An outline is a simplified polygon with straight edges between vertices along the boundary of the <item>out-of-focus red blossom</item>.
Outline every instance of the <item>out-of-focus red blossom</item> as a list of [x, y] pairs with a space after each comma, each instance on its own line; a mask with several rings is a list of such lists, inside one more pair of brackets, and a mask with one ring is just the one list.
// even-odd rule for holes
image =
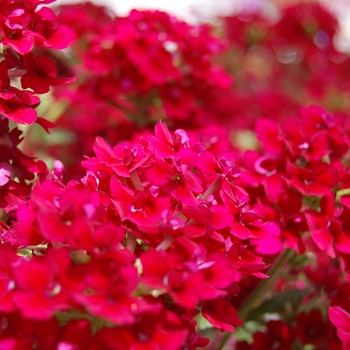
[[296, 330], [297, 336], [302, 344], [312, 344], [318, 346], [326, 343], [329, 337], [330, 331], [330, 326], [328, 322], [324, 320], [320, 310], [314, 309], [307, 313], [304, 312], [299, 314], [296, 318], [296, 323], [297, 325]]
[[[214, 121], [220, 116], [225, 117], [230, 114], [226, 108], [222, 107], [222, 97], [230, 93], [232, 78], [218, 64], [213, 63], [213, 58], [224, 50], [225, 42], [213, 36], [208, 25], [190, 25], [168, 14], [158, 11], [142, 11], [132, 10], [128, 16], [124, 17], [113, 15], [104, 8], [88, 3], [83, 6], [61, 6], [59, 17], [62, 21], [74, 27], [79, 34], [80, 38], [74, 49], [78, 61], [83, 62], [76, 69], [89, 76], [87, 80], [81, 79], [77, 90], [61, 88], [55, 94], [73, 102], [56, 123], [60, 126], [76, 132], [81, 146], [80, 154], [75, 155], [81, 159], [84, 154], [91, 154], [90, 140], [97, 136], [105, 133], [106, 122], [111, 128], [108, 136], [114, 138], [120, 134], [112, 131], [125, 126], [130, 134], [134, 133], [132, 124], [137, 120], [142, 121], [143, 128], [153, 125], [155, 120], [162, 118], [170, 120], [174, 128], [179, 127], [184, 121], [189, 126], [207, 125], [209, 120]], [[85, 114], [90, 123], [82, 126], [79, 115]], [[120, 137], [112, 142], [118, 142], [126, 140]], [[106, 117], [105, 121], [100, 118], [101, 111]], [[76, 17], [83, 19], [77, 24]], [[93, 77], [90, 72], [95, 72]]]
[[253, 334], [253, 344], [251, 345], [251, 349], [270, 349], [287, 350], [291, 350], [295, 339], [295, 330], [289, 325], [280, 320], [274, 321], [269, 321], [266, 326], [267, 327], [266, 331], [260, 331]]
[[203, 304], [202, 313], [204, 318], [221, 331], [232, 332], [236, 326], [240, 326], [244, 323], [239, 319], [238, 314], [236, 310], [230, 303], [227, 299], [219, 298], [212, 301], [207, 301]]
[[55, 49], [63, 49], [75, 41], [75, 34], [73, 30], [66, 25], [57, 23], [56, 16], [52, 10], [46, 7], [42, 7], [38, 9], [39, 6], [54, 1], [31, 1], [24, 3], [20, 1], [8, 1], [6, 0], [1, 2], [0, 6], [1, 10], [1, 24], [0, 31], [3, 37], [2, 41], [4, 45], [9, 45], [13, 50], [22, 55], [29, 53], [33, 48], [35, 44], [42, 47], [49, 47]]
[[[142, 137], [135, 143], [123, 143], [113, 148], [101, 138], [97, 138], [94, 148], [96, 156], [83, 162], [87, 170], [82, 182], [72, 181], [66, 185], [61, 182], [63, 165], [57, 161], [52, 175], [48, 173], [33, 187], [29, 200], [18, 207], [16, 227], [10, 235], [8, 226], [4, 226], [3, 241], [11, 243], [13, 251], [4, 249], [9, 256], [4, 262], [2, 302], [0, 308], [4, 312], [19, 312], [21, 317], [40, 321], [51, 318], [54, 313], [72, 309], [77, 311], [86, 310], [92, 315], [113, 324], [119, 338], [120, 348], [133, 348], [146, 342], [151, 347], [182, 349], [181, 344], [186, 343], [189, 350], [207, 341], [195, 334], [191, 321], [199, 307], [203, 316], [217, 329], [231, 331], [242, 323], [229, 300], [239, 293], [239, 282], [243, 276], [267, 277], [263, 272], [266, 268], [262, 254], [275, 254], [280, 250], [278, 226], [267, 222], [249, 206], [249, 195], [235, 183], [239, 177], [239, 169], [229, 153], [217, 157], [196, 139], [191, 138], [182, 128], [171, 133], [164, 122], [159, 122], [155, 128], [155, 136]], [[103, 328], [92, 340], [92, 344], [100, 343], [112, 350], [115, 334], [109, 328]], [[32, 258], [16, 256], [14, 250], [16, 246], [23, 248], [33, 246]], [[169, 298], [182, 311], [174, 314], [168, 310]], [[272, 236], [277, 247], [270, 248]], [[140, 240], [149, 247], [145, 252]], [[189, 318], [181, 317], [187, 313], [194, 314]], [[181, 182], [187, 189], [180, 191]], [[49, 341], [42, 335], [44, 344]]]
[[[297, 343], [334, 350], [350, 348], [349, 284], [350, 278], [350, 175], [349, 168], [350, 122], [343, 105], [334, 113], [317, 106], [302, 107], [298, 115], [299, 103], [312, 100], [327, 104], [333, 88], [336, 94], [350, 92], [350, 85], [346, 83], [349, 58], [332, 47], [337, 21], [318, 4], [282, 8], [279, 21], [271, 23], [257, 13], [225, 19], [231, 43], [215, 38], [207, 25], [190, 25], [162, 12], [133, 10], [127, 17], [118, 17], [93, 4], [61, 7], [59, 17], [46, 6], [51, 0], [12, 1], [0, 0], [0, 35], [5, 58], [0, 65], [0, 205], [6, 214], [5, 221], [0, 223], [0, 349], [91, 350], [145, 349], [194, 350], [200, 347], [224, 347], [225, 337], [209, 340], [197, 320], [204, 317], [213, 328], [209, 333], [232, 332], [251, 317], [261, 324], [266, 311], [280, 316], [280, 320], [270, 321], [252, 335], [251, 343], [231, 341], [236, 349], [293, 349]], [[66, 166], [73, 173], [83, 152], [88, 155], [82, 163], [85, 173], [80, 181], [78, 171], [68, 183], [63, 180], [64, 164], [55, 160], [53, 172], [41, 161], [27, 156], [18, 148], [23, 134], [8, 121], [24, 124], [39, 123], [47, 132], [54, 124], [37, 116], [34, 108], [40, 103], [36, 94], [49, 92], [51, 87], [73, 82], [75, 78], [63, 78], [71, 68], [47, 49], [64, 49], [74, 42], [74, 31], [68, 25], [75, 28], [80, 39], [72, 54], [83, 63], [73, 69], [83, 76], [79, 86], [71, 89], [64, 87], [55, 96], [68, 99], [70, 105], [58, 121], [58, 125], [79, 133], [68, 153], [73, 166]], [[257, 148], [242, 153], [232, 145], [232, 126], [250, 127], [256, 118]], [[228, 45], [232, 45], [229, 68], [235, 72], [237, 62], [236, 86], [232, 88], [232, 79], [214, 59]], [[328, 307], [329, 320], [324, 320], [321, 311], [310, 306]], [[298, 254], [288, 262], [290, 248]], [[24, 90], [12, 86], [15, 78]], [[154, 133], [147, 127], [155, 124]], [[59, 154], [60, 147], [50, 150]]]
[[76, 80], [76, 77], [72, 78], [63, 78], [57, 77], [57, 70], [55, 62], [48, 58], [44, 56], [39, 55], [35, 57], [35, 56], [29, 53], [23, 56], [24, 64], [28, 72], [21, 77], [21, 81], [22, 87], [26, 89], [30, 88], [36, 93], [41, 94], [46, 93], [50, 90], [50, 86], [55, 86], [64, 85], [72, 82]]
[[350, 88], [346, 71], [349, 61], [348, 55], [339, 51], [334, 45], [335, 39], [339, 31], [339, 24], [336, 17], [328, 11], [326, 7], [318, 2], [298, 2], [280, 3], [275, 12], [267, 11], [262, 4], [232, 16], [223, 17], [225, 31], [223, 36], [229, 40], [229, 55], [225, 55], [221, 61], [235, 76], [234, 92], [232, 101], [234, 113], [232, 121], [244, 128], [251, 128], [255, 120], [262, 116], [276, 120], [276, 118], [283, 120], [294, 115], [300, 107], [310, 103], [310, 99], [330, 109], [347, 113], [347, 103], [338, 98], [346, 95]]
[[86, 320], [71, 320], [63, 327], [61, 327], [58, 321], [54, 318], [53, 318], [45, 322], [38, 322], [36, 326], [36, 344], [38, 349], [42, 350], [46, 349], [50, 350], [59, 349], [68, 349], [70, 348], [76, 350], [90, 349], [90, 346], [92, 338], [90, 323]]
[[330, 306], [328, 310], [328, 315], [333, 324], [335, 325], [337, 329], [337, 333], [340, 339], [342, 340], [343, 344], [343, 349], [345, 349], [346, 350], [350, 348], [350, 314], [340, 307], [338, 306]]
[[37, 119], [37, 115], [33, 108], [37, 106], [40, 101], [38, 97], [34, 96], [32, 92], [26, 91], [22, 91], [14, 87], [10, 86], [7, 70], [8, 70], [7, 65], [5, 60], [0, 63], [0, 113], [8, 119], [17, 123], [24, 124], [29, 124], [33, 123]]

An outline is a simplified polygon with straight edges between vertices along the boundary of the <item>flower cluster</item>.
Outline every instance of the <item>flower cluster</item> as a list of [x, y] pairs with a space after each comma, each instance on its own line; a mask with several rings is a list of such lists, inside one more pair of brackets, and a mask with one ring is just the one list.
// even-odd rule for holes
[[43, 5], [52, 1], [17, 1], [1, 0], [0, 5], [0, 35], [1, 55], [0, 68], [0, 135], [1, 139], [0, 166], [0, 208], [4, 208], [8, 212], [16, 208], [23, 198], [29, 194], [30, 188], [27, 181], [34, 180], [34, 173], [44, 173], [47, 167], [41, 162], [37, 162], [25, 154], [17, 146], [22, 141], [21, 132], [16, 128], [11, 129], [9, 121], [21, 124], [31, 124], [36, 122], [46, 130], [53, 127], [52, 123], [38, 116], [35, 108], [41, 103], [37, 94], [47, 93], [51, 86], [66, 84], [77, 79], [58, 77], [56, 64], [49, 56], [46, 48], [55, 49], [63, 49], [69, 46], [75, 39], [74, 30], [63, 24], [59, 24], [53, 11]]
[[[118, 17], [93, 4], [60, 6], [58, 14], [46, 6], [51, 0], [0, 0], [0, 84], [0, 300], [0, 349], [77, 350], [122, 350], [271, 349], [350, 350], [350, 168], [349, 162], [350, 120], [342, 94], [348, 94], [347, 71], [349, 57], [332, 46], [338, 22], [321, 6], [313, 3], [281, 8], [279, 21], [272, 23], [258, 13], [243, 13], [224, 19], [226, 39], [215, 38], [207, 25], [190, 25], [163, 12], [134, 10], [126, 17]], [[56, 119], [61, 132], [45, 137], [50, 140], [47, 148], [39, 133], [14, 124], [39, 124], [48, 132]], [[33, 157], [36, 153], [46, 161], [49, 154], [56, 157], [52, 170], [43, 160]], [[38, 113], [39, 96], [59, 85], [53, 94], [42, 96], [43, 106]], [[76, 79], [71, 75], [81, 75], [78, 85], [65, 86]], [[72, 43], [72, 50], [61, 55], [55, 51], [67, 48]]]
[[347, 112], [348, 107], [347, 96], [350, 90], [348, 72], [349, 58], [347, 54], [339, 51], [334, 45], [339, 31], [339, 25], [336, 18], [317, 2], [299, 2], [295, 4], [275, 9], [277, 16], [267, 16], [265, 12], [245, 12], [223, 18], [225, 35], [230, 44], [228, 52], [222, 59], [222, 63], [235, 76], [234, 95], [232, 107], [233, 119], [238, 127], [251, 128], [255, 120], [261, 116], [276, 119], [288, 118], [296, 114], [300, 107], [311, 103], [320, 105], [333, 112]]
[[278, 221], [283, 229], [284, 245], [301, 253], [305, 253], [305, 246], [302, 239], [303, 232], [308, 231], [317, 246], [331, 257], [341, 257], [345, 270], [349, 270], [347, 246], [349, 219], [349, 170], [340, 161], [348, 153], [349, 143], [349, 129], [348, 118], [331, 114], [319, 107], [312, 106], [302, 109], [300, 118], [288, 119], [280, 125], [268, 119], [260, 118], [257, 123], [257, 136], [261, 144], [262, 151], [247, 151], [241, 160], [246, 169], [242, 176], [242, 180], [245, 184], [244, 188], [250, 193], [262, 212], [269, 212], [270, 218]]
[[[257, 122], [256, 131], [262, 149], [244, 152], [240, 164], [243, 169], [238, 183], [250, 194], [252, 206], [255, 212], [280, 225], [283, 249], [291, 248], [301, 256], [307, 256], [308, 265], [299, 265], [296, 260], [287, 278], [279, 271], [280, 282], [275, 286], [289, 300], [291, 292], [296, 296], [299, 307], [315, 299], [322, 303], [325, 297], [334, 311], [330, 320], [339, 328], [338, 335], [344, 330], [339, 320], [341, 313], [346, 313], [341, 307], [349, 310], [348, 302], [350, 282], [348, 241], [350, 236], [349, 225], [349, 168], [347, 162], [349, 143], [349, 121], [347, 117], [331, 114], [319, 107], [303, 108], [299, 118], [288, 119], [281, 124], [261, 117]], [[291, 348], [296, 334], [302, 344], [323, 345], [330, 349], [337, 349], [341, 347], [335, 335], [335, 328], [317, 309], [307, 310], [311, 313], [294, 311], [274, 323], [267, 323], [267, 332], [259, 332], [253, 335], [253, 349], [278, 346], [274, 344], [284, 344], [285, 348]], [[289, 316], [294, 318], [298, 328], [293, 330], [291, 323], [283, 323]], [[251, 317], [260, 310], [253, 307], [246, 316]], [[277, 304], [271, 310], [281, 312]], [[280, 327], [288, 329], [285, 331], [277, 331]], [[344, 336], [338, 336], [344, 341]], [[320, 292], [321, 287], [326, 288]]]
[[[241, 324], [237, 312], [230, 302], [239, 292], [239, 284], [243, 276], [267, 277], [263, 272], [267, 266], [262, 260], [263, 255], [277, 254], [280, 249], [278, 226], [265, 220], [250, 207], [248, 194], [235, 183], [241, 174], [230, 153], [217, 157], [196, 140], [191, 138], [181, 128], [171, 134], [164, 123], [158, 122], [155, 128], [155, 136], [141, 137], [137, 144], [123, 143], [113, 148], [101, 138], [97, 138], [94, 144], [95, 157], [85, 160], [86, 175], [81, 182], [72, 181], [65, 187], [55, 173], [35, 185], [27, 204], [20, 204], [17, 214], [18, 221], [11, 235], [5, 236], [4, 252], [8, 256], [2, 269], [3, 288], [1, 293], [0, 310], [6, 318], [19, 313], [21, 318], [39, 321], [50, 320], [55, 326], [54, 319], [68, 317], [74, 312], [79, 319], [84, 320], [81, 331], [96, 327], [97, 332], [90, 343], [98, 342], [105, 349], [130, 349], [139, 343], [166, 349], [195, 348], [205, 345], [208, 341], [196, 334], [194, 317], [199, 313], [218, 329], [228, 331]], [[13, 246], [21, 248], [22, 256], [17, 256]], [[77, 327], [76, 323], [65, 326], [64, 334], [71, 327]], [[119, 347], [111, 346], [118, 339]], [[33, 339], [33, 331], [26, 338]]]
[[[127, 17], [110, 16], [102, 8], [89, 3], [82, 6], [61, 6], [59, 17], [61, 21], [70, 25], [77, 31], [79, 40], [72, 46], [74, 55], [77, 62], [76, 73], [81, 75], [78, 86], [67, 86], [56, 91], [55, 96], [60, 99], [64, 98], [69, 102], [69, 106], [57, 122], [57, 126], [74, 133], [79, 141], [68, 147], [75, 147], [77, 161], [87, 154], [91, 156], [91, 145], [96, 135], [102, 135], [112, 143], [128, 140], [136, 130], [147, 127], [151, 130], [158, 119], [168, 119], [172, 128], [180, 127], [185, 122], [188, 127], [202, 125], [219, 118], [225, 118], [229, 113], [221, 103], [222, 97], [230, 93], [233, 77], [224, 72], [221, 66], [213, 62], [215, 57], [224, 49], [225, 43], [212, 35], [209, 25], [190, 25], [164, 12], [132, 10]], [[56, 148], [52, 150], [52, 154], [62, 160], [66, 152]]]
[[[0, 66], [1, 97], [0, 104], [0, 111], [3, 116], [17, 123], [26, 124], [32, 123], [37, 119], [37, 115], [33, 108], [39, 104], [39, 98], [32, 92], [41, 94], [49, 91], [49, 86], [54, 86], [70, 82], [75, 79], [65, 79], [57, 77], [57, 71], [55, 63], [47, 57], [32, 53], [35, 47], [42, 48], [63, 49], [69, 46], [75, 39], [75, 33], [71, 28], [63, 24], [58, 24], [54, 13], [50, 8], [40, 6], [50, 1], [42, 1], [38, 0], [28, 2], [3, 0], [0, 4], [1, 12], [0, 19], [1, 23], [0, 30], [3, 59]], [[30, 88], [34, 91], [21, 90], [9, 84], [12, 77], [20, 77], [22, 88], [26, 89]]]

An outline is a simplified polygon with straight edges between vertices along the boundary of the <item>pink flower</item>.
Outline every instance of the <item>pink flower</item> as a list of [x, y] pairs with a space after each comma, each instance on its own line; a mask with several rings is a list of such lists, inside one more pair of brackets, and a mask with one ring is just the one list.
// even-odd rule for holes
[[40, 102], [39, 98], [33, 95], [33, 93], [21, 90], [15, 88], [10, 85], [7, 70], [6, 60], [0, 63], [0, 113], [4, 115], [9, 119], [15, 122], [22, 124], [30, 124], [34, 122], [37, 118], [37, 114], [34, 109]]
[[337, 328], [337, 333], [340, 339], [342, 340], [343, 344], [343, 349], [346, 350], [350, 348], [350, 314], [340, 307], [338, 306], [330, 306], [328, 310], [328, 315], [331, 321]]
[[230, 332], [234, 331], [235, 327], [243, 324], [243, 322], [239, 319], [237, 311], [230, 303], [228, 300], [222, 298], [218, 298], [210, 301], [203, 302], [202, 310], [202, 314], [205, 319], [215, 327], [222, 331]]
[[267, 329], [265, 332], [261, 331], [254, 333], [253, 336], [254, 341], [252, 347], [252, 349], [256, 350], [263, 349], [291, 350], [295, 339], [295, 331], [291, 326], [287, 324], [282, 321], [278, 320], [279, 321], [269, 321], [267, 324]]
[[67, 84], [73, 82], [78, 78], [61, 78], [57, 77], [57, 73], [56, 64], [50, 59], [44, 56], [39, 55], [35, 57], [35, 56], [30, 53], [23, 56], [25, 67], [28, 71], [21, 78], [21, 83], [23, 88], [30, 88], [36, 93], [41, 94], [46, 93], [50, 90], [50, 86], [55, 86]]
[[303, 194], [307, 196], [313, 195], [316, 196], [328, 196], [332, 194], [331, 189], [335, 187], [339, 181], [339, 177], [338, 170], [330, 165], [326, 163], [313, 161], [309, 163], [304, 167], [298, 167], [289, 161], [288, 161], [286, 166], [287, 176], [285, 180], [289, 186], [293, 187]]
[[307, 344], [320, 345], [325, 344], [330, 335], [329, 323], [323, 319], [321, 312], [317, 309], [313, 309], [308, 313], [303, 312], [298, 315], [296, 319], [297, 325], [296, 332], [298, 337], [302, 344]]

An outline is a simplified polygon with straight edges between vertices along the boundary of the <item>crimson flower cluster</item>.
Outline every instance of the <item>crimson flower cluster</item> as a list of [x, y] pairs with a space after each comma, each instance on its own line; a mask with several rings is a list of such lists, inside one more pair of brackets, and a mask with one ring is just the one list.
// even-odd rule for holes
[[231, 119], [237, 127], [246, 128], [252, 128], [256, 119], [262, 116], [274, 119], [283, 119], [291, 117], [298, 113], [299, 108], [313, 103], [325, 107], [328, 111], [348, 113], [347, 96], [350, 90], [348, 73], [349, 59], [347, 54], [338, 50], [334, 45], [339, 35], [339, 22], [323, 5], [316, 2], [297, 2], [292, 5], [281, 4], [280, 8], [275, 8], [275, 16], [267, 16], [272, 12], [265, 11], [245, 12], [223, 18], [225, 38], [229, 41], [229, 49], [220, 62], [235, 76], [235, 84], [233, 88], [233, 97], [231, 105], [232, 115]]
[[[233, 81], [232, 76], [226, 73], [219, 64], [214, 63], [214, 58], [225, 49], [225, 41], [213, 36], [209, 25], [190, 25], [164, 12], [132, 10], [125, 18], [107, 13], [105, 8], [88, 3], [83, 6], [60, 6], [59, 20], [73, 27], [78, 35], [78, 42], [72, 46], [72, 54], [76, 59], [75, 74], [81, 76], [77, 86], [67, 86], [56, 91], [55, 95], [59, 100], [64, 99], [69, 102], [69, 106], [59, 118], [57, 125], [63, 129], [75, 133], [76, 143], [67, 146], [70, 150], [75, 147], [77, 162], [86, 154], [91, 155], [91, 145], [97, 135], [103, 136], [112, 143], [128, 140], [134, 132], [147, 127], [151, 130], [158, 119], [167, 119], [173, 130], [185, 123], [188, 127], [202, 125], [219, 118], [227, 116], [229, 112], [221, 104], [221, 97], [228, 94]], [[67, 151], [54, 148], [51, 153], [63, 161]]]
[[310, 232], [312, 238], [317, 246], [331, 257], [340, 257], [345, 271], [349, 269], [349, 256], [346, 248], [349, 237], [349, 169], [340, 161], [348, 154], [349, 142], [349, 126], [347, 117], [331, 114], [319, 107], [302, 108], [300, 118], [289, 119], [280, 124], [268, 119], [260, 118], [257, 123], [257, 136], [261, 143], [262, 151], [247, 151], [242, 158], [242, 163], [246, 169], [242, 175], [242, 180], [245, 184], [244, 188], [249, 192], [262, 213], [269, 212], [270, 219], [279, 221], [281, 226], [284, 240], [284, 246], [291, 248], [300, 253], [304, 253], [303, 232]]
[[[0, 105], [0, 113], [5, 117], [17, 123], [26, 124], [32, 123], [38, 118], [33, 108], [39, 104], [39, 98], [32, 92], [41, 94], [49, 91], [49, 86], [64, 84], [72, 81], [74, 79], [61, 79], [57, 77], [56, 64], [50, 59], [41, 55], [32, 54], [34, 47], [58, 49], [63, 49], [69, 46], [75, 39], [75, 33], [71, 28], [63, 24], [58, 24], [54, 12], [47, 7], [41, 7], [41, 5], [52, 2], [36, 0], [27, 2], [2, 0], [0, 4], [1, 13], [0, 17], [1, 23], [0, 30], [3, 60], [0, 65], [1, 96]], [[20, 77], [22, 88], [26, 89], [31, 88], [33, 92], [19, 89], [10, 85], [10, 77]]]
[[[348, 165], [349, 133], [349, 117], [331, 114], [322, 108], [312, 106], [302, 109], [299, 118], [288, 119], [281, 124], [261, 117], [257, 122], [256, 131], [261, 146], [261, 150], [247, 151], [241, 159], [242, 174], [238, 183], [249, 193], [253, 209], [259, 214], [274, 222], [279, 223], [283, 249], [290, 248], [299, 254], [313, 254], [316, 258], [317, 264], [313, 267], [311, 261], [309, 266], [296, 266], [290, 273], [295, 276], [293, 283], [282, 275], [279, 288], [282, 293], [292, 292], [297, 293], [301, 292], [299, 303], [306, 304], [311, 298], [321, 301], [326, 296], [330, 304], [330, 319], [338, 329], [338, 334], [345, 344], [348, 338], [342, 333], [345, 327], [340, 321], [340, 317], [345, 317], [348, 308], [349, 276], [349, 260], [348, 241], [350, 236], [349, 225], [349, 169]], [[302, 344], [326, 345], [330, 349], [337, 349], [341, 346], [336, 338], [333, 325], [314, 310], [310, 316], [295, 315], [298, 326], [296, 330]], [[286, 337], [283, 341], [269, 332], [276, 332], [277, 323], [273, 325], [268, 323], [268, 332], [254, 334], [254, 346], [260, 347], [286, 342], [284, 349], [292, 348], [294, 336], [289, 324], [282, 325], [291, 329], [286, 333], [282, 332]], [[306, 324], [311, 328], [310, 334], [302, 335], [302, 329], [305, 333]], [[307, 274], [308, 283], [303, 282], [302, 274]], [[324, 267], [320, 275], [315, 271]], [[320, 294], [320, 286], [326, 287]]]
[[[41, 161], [37, 162], [22, 152], [17, 146], [22, 141], [21, 132], [16, 128], [12, 128], [9, 121], [21, 124], [31, 124], [35, 122], [47, 130], [53, 127], [52, 123], [38, 116], [35, 108], [39, 105], [40, 100], [37, 94], [47, 93], [51, 86], [66, 84], [77, 79], [75, 78], [63, 78], [58, 76], [55, 62], [48, 57], [47, 49], [63, 49], [69, 46], [75, 39], [75, 31], [66, 25], [58, 23], [55, 13], [49, 8], [42, 6], [53, 1], [34, 0], [25, 2], [20, 1], [0, 0], [0, 43], [1, 47], [0, 78], [0, 135], [1, 139], [0, 166], [0, 208], [4, 208], [6, 212], [16, 209], [18, 204], [31, 192], [27, 182], [34, 179], [34, 173], [44, 173], [47, 167]], [[22, 89], [18, 87], [20, 82]]]
[[[133, 349], [136, 344], [165, 349], [196, 349], [209, 341], [196, 333], [194, 317], [199, 313], [215, 327], [223, 331], [231, 331], [241, 323], [236, 310], [229, 302], [239, 293], [239, 283], [243, 276], [268, 277], [262, 272], [267, 268], [262, 255], [276, 254], [280, 250], [278, 225], [265, 220], [250, 207], [248, 194], [235, 183], [241, 173], [230, 153], [217, 157], [196, 140], [189, 137], [184, 130], [179, 129], [171, 133], [162, 121], [155, 126], [155, 135], [140, 139], [138, 143], [125, 142], [113, 148], [101, 138], [97, 138], [94, 144], [95, 157], [85, 160], [86, 175], [80, 182], [72, 181], [66, 186], [61, 183], [58, 170], [36, 184], [27, 203], [20, 205], [17, 213], [18, 223], [11, 230], [4, 228], [2, 251], [8, 257], [2, 261], [2, 284], [0, 310], [7, 322], [16, 316], [32, 322], [30, 331], [24, 335], [20, 324], [15, 327], [22, 338], [5, 334], [2, 339], [19, 344], [23, 341], [36, 342], [38, 348], [45, 349], [55, 331], [56, 321], [75, 313], [81, 324], [67, 323], [57, 336], [56, 346], [65, 341], [75, 345], [78, 340], [64, 337], [78, 327], [83, 334], [90, 327], [96, 331], [86, 349], [95, 349], [97, 343], [105, 349]], [[50, 325], [50, 339], [39, 339], [35, 332], [47, 320]], [[24, 252], [21, 256], [16, 255], [16, 247]]]
[[[163, 12], [134, 10], [126, 17], [111, 15], [105, 8], [90, 4], [60, 7], [58, 15], [46, 5], [53, 1], [0, 0], [0, 349], [77, 350], [117, 350], [276, 349], [283, 350], [308, 349], [350, 350], [350, 172], [349, 163], [350, 125], [346, 102], [342, 98], [350, 89], [346, 81], [349, 58], [332, 46], [338, 23], [322, 6], [313, 3], [280, 8], [280, 18], [272, 24], [260, 13], [243, 13], [223, 19], [226, 39], [215, 38], [207, 25], [190, 25]], [[39, 123], [47, 132], [54, 126], [45, 113], [56, 118], [63, 136], [52, 135], [46, 151], [39, 133], [14, 125]], [[27, 135], [36, 137], [45, 160], [49, 153], [56, 156], [52, 171], [43, 160], [31, 156], [37, 151]], [[39, 95], [49, 92], [56, 86], [60, 88], [42, 98], [49, 107], [38, 117]], [[66, 154], [54, 143], [69, 139]], [[81, 77], [79, 85], [67, 87], [75, 73]], [[64, 56], [56, 52], [75, 42], [75, 34], [78, 40]], [[221, 66], [226, 66], [235, 78], [236, 85], [231, 86], [232, 78]], [[238, 132], [239, 127], [249, 128], [245, 133]]]

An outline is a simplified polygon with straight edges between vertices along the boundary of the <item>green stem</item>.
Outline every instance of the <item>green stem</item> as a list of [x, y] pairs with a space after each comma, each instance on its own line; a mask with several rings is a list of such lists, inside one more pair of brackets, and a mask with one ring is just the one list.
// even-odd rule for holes
[[222, 350], [224, 347], [226, 343], [229, 339], [232, 334], [231, 332], [226, 332], [223, 336], [220, 343], [218, 348], [216, 349], [218, 350]]
[[[261, 303], [264, 297], [269, 290], [273, 287], [275, 283], [281, 275], [281, 272], [284, 272], [290, 267], [288, 266], [282, 269], [282, 265], [296, 255], [293, 250], [285, 250], [279, 257], [276, 261], [274, 265], [270, 268], [267, 274], [270, 276], [268, 279], [264, 279], [259, 285], [248, 297], [247, 301], [239, 312], [239, 316], [242, 321], [247, 321], [250, 312], [258, 306], [259, 302]], [[226, 333], [223, 337], [217, 350], [223, 350], [225, 345], [231, 336], [232, 333]]]
[[219, 189], [221, 188], [222, 181], [220, 177], [217, 177], [213, 182], [207, 189], [200, 197], [201, 199], [206, 200], [210, 195], [214, 193]]
[[175, 240], [175, 237], [171, 235], [165, 235], [165, 236], [163, 240], [156, 248], [157, 251], [162, 250], [164, 251], [168, 249]]
[[136, 171], [137, 170], [132, 170], [134, 171], [130, 172], [130, 179], [134, 186], [136, 190], [138, 190], [143, 191], [144, 189], [139, 177]]
[[263, 280], [257, 288], [253, 292], [248, 298], [248, 300], [241, 309], [239, 313], [240, 318], [244, 321], [246, 321], [248, 316], [252, 309], [256, 307], [258, 302], [262, 300], [268, 291], [272, 288], [276, 281], [281, 275], [281, 267], [283, 263], [291, 259], [295, 254], [293, 250], [288, 249], [283, 252], [279, 257], [274, 265], [270, 268], [268, 272], [269, 278]]
[[68, 321], [73, 320], [80, 320], [85, 319], [91, 321], [92, 321], [93, 317], [94, 316], [73, 310], [71, 311], [64, 311], [56, 312], [54, 315], [61, 325], [64, 325], [68, 323]]
[[16, 69], [14, 70], [8, 70], [8, 76], [11, 80], [11, 78], [22, 77], [25, 73], [29, 72], [25, 69]]
[[137, 243], [135, 235], [132, 233], [128, 232], [126, 244], [126, 248], [130, 250], [133, 254], [134, 253], [136, 246]]

